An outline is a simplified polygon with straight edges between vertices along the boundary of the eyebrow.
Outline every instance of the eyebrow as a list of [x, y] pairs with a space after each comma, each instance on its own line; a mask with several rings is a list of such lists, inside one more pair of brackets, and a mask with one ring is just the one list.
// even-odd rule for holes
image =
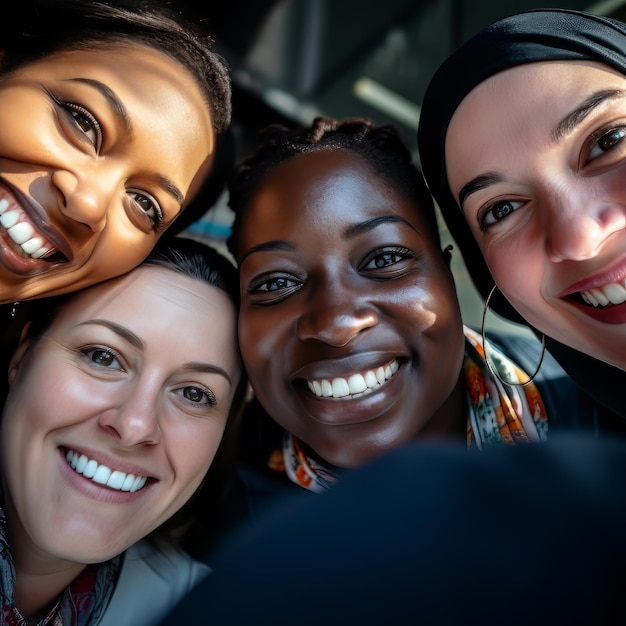
[[570, 113], [557, 124], [551, 133], [551, 137], [554, 142], [558, 143], [574, 131], [595, 108], [608, 101], [621, 98], [626, 95], [626, 91], [622, 90], [605, 90], [593, 94], [574, 110]]
[[[76, 82], [85, 84], [94, 88], [103, 96], [115, 116], [128, 134], [133, 134], [133, 129], [132, 122], [127, 110], [123, 103], [114, 91], [107, 85], [98, 80], [84, 77], [69, 78], [70, 82]], [[181, 206], [184, 201], [184, 196], [178, 187], [165, 175], [159, 174], [157, 180], [161, 187], [165, 189]]]
[[389, 223], [401, 223], [407, 226], [416, 232], [417, 231], [412, 224], [400, 216], [391, 214], [376, 217], [366, 221], [356, 224], [350, 226], [345, 229], [343, 234], [345, 238], [351, 238], [358, 235], [372, 230], [381, 225]]
[[139, 337], [126, 328], [114, 322], [102, 319], [93, 319], [81, 323], [80, 326], [85, 325], [98, 325], [106, 327], [118, 335], [133, 346], [139, 348], [144, 349], [145, 345]]
[[493, 172], [490, 172], [476, 177], [463, 186], [459, 192], [459, 197], [458, 199], [460, 207], [463, 207], [463, 204], [467, 197], [473, 193], [497, 183], [503, 181], [503, 177], [497, 173]]
[[[343, 233], [344, 238], [348, 239], [364, 232], [370, 231], [380, 225], [387, 223], [402, 223], [406, 225], [416, 232], [417, 231], [410, 222], [399, 216], [395, 215], [385, 215], [368, 220], [364, 222], [348, 226]], [[280, 251], [297, 252], [297, 246], [291, 242], [284, 240], [272, 240], [252, 247], [243, 255], [239, 261], [239, 266], [250, 255], [257, 252]]]
[[184, 365], [183, 371], [193, 372], [198, 373], [202, 373], [217, 374], [223, 376], [232, 386], [232, 381], [230, 376], [224, 369], [220, 367], [215, 365], [197, 362], [191, 362]]
[[[626, 91], [620, 90], [605, 90], [593, 94], [585, 100], [580, 105], [561, 120], [554, 128], [551, 133], [551, 138], [554, 143], [558, 143], [574, 131], [595, 108], [608, 101], [621, 98], [626, 95]], [[501, 175], [495, 172], [490, 172], [478, 176], [471, 180], [460, 189], [458, 198], [461, 209], [464, 202], [469, 195], [487, 187], [503, 181], [504, 179]]]
[[[103, 326], [109, 329], [133, 346], [140, 349], [145, 350], [145, 343], [134, 333], [128, 329], [112, 321], [101, 319], [93, 319], [81, 323], [80, 326], [87, 325], [92, 325]], [[216, 365], [199, 362], [188, 362], [182, 369], [189, 372], [213, 373], [221, 375], [232, 385], [232, 380], [228, 373], [222, 368]]]

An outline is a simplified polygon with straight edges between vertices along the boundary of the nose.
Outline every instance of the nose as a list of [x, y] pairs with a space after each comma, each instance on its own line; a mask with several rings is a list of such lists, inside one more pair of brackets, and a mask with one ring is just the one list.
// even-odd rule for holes
[[73, 221], [87, 226], [92, 232], [97, 233], [102, 231], [106, 223], [107, 210], [114, 188], [111, 177], [104, 177], [93, 172], [86, 172], [79, 175], [67, 170], [56, 170], [52, 176], [52, 181], [60, 196], [60, 210], [63, 215]]
[[328, 298], [319, 293], [314, 295], [308, 303], [308, 308], [297, 320], [297, 334], [302, 341], [318, 341], [336, 347], [342, 347], [347, 345], [361, 333], [375, 326], [378, 322], [378, 315], [373, 307], [366, 303], [359, 303], [347, 289], [334, 289], [335, 293], [340, 292], [340, 297]]
[[117, 405], [101, 413], [99, 417], [99, 423], [101, 428], [106, 431], [122, 446], [129, 447], [140, 445], [155, 445], [159, 443], [162, 435], [159, 423], [157, 403], [148, 395], [138, 393], [138, 389], [133, 391]]
[[546, 218], [544, 222], [547, 254], [551, 261], [556, 263], [569, 260], [578, 261], [592, 258], [598, 254], [604, 242], [612, 235], [626, 229], [626, 204], [609, 201], [604, 201], [578, 193], [574, 190], [570, 190], [545, 212]]

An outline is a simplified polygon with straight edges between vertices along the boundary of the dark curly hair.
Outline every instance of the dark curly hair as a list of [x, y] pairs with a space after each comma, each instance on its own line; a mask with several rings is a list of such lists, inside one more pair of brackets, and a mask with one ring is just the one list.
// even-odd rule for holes
[[278, 125], [268, 126], [260, 132], [256, 151], [240, 163], [229, 183], [229, 205], [235, 214], [231, 234], [227, 242], [229, 251], [236, 259], [239, 231], [247, 208], [253, 195], [266, 174], [279, 165], [291, 159], [310, 152], [340, 150], [352, 153], [364, 159], [378, 176], [385, 180], [392, 188], [410, 198], [425, 216], [435, 238], [439, 240], [438, 224], [433, 202], [420, 171], [414, 163], [410, 151], [401, 138], [397, 129], [391, 125], [378, 125], [366, 118], [355, 117], [338, 120], [327, 117], [317, 117], [309, 128], [290, 128]]
[[3, 31], [0, 60], [0, 75], [8, 73], [22, 66], [62, 50], [106, 49], [120, 43], [135, 42], [151, 47], [171, 57], [187, 69], [200, 87], [210, 111], [215, 132], [220, 136], [229, 125], [231, 117], [231, 86], [228, 67], [224, 59], [213, 48], [214, 42], [211, 36], [195, 22], [174, 8], [171, 3], [147, 0], [90, 1], [80, 0], [21, 0], [8, 16], [3, 17]]

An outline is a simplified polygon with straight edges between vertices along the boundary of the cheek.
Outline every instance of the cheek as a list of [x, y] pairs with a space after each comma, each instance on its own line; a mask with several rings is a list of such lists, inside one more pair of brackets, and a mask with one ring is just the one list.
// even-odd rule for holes
[[16, 160], [26, 163], [39, 162], [56, 149], [56, 142], [52, 142], [52, 136], [50, 132], [52, 125], [52, 114], [46, 107], [42, 108], [40, 100], [31, 93], [14, 88], [0, 89], [0, 144], [0, 157]]
[[270, 308], [266, 308], [251, 313], [245, 310], [241, 311], [239, 322], [239, 340], [243, 359], [246, 366], [252, 369], [266, 365], [280, 349], [284, 342], [280, 340], [284, 335], [284, 316], [279, 314], [273, 315], [269, 314]]
[[186, 417], [182, 419], [200, 420], [205, 419], [204, 423], [193, 424], [183, 432], [179, 430], [171, 430], [167, 433], [169, 443], [168, 447], [171, 452], [170, 457], [174, 466], [174, 470], [180, 492], [174, 497], [180, 507], [195, 492], [209, 470], [221, 441], [225, 428], [225, 421], [211, 422], [209, 418], [200, 418]]
[[506, 298], [517, 307], [521, 304], [523, 308], [525, 303], [532, 303], [534, 299], [538, 297], [542, 285], [544, 272], [541, 257], [534, 252], [530, 252], [524, 245], [522, 237], [518, 237], [516, 242], [509, 240], [491, 245], [483, 251], [487, 265], [491, 272], [495, 283]]

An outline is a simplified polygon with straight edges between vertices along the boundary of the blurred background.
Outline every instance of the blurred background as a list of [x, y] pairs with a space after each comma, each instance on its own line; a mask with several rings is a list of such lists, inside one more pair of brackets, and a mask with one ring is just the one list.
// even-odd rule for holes
[[[422, 97], [431, 76], [446, 56], [465, 40], [495, 20], [527, 9], [553, 7], [577, 9], [626, 21], [626, 0], [573, 0], [556, 4], [523, 0], [229, 0], [222, 2], [179, 0], [215, 36], [217, 47], [230, 63], [233, 82], [233, 125], [221, 157], [225, 168], [252, 150], [258, 130], [267, 124], [308, 125], [318, 114], [335, 117], [366, 116], [380, 123], [392, 123], [400, 130], [418, 163], [416, 134]], [[187, 233], [221, 247], [228, 234], [232, 218], [223, 192], [213, 206], [187, 227]], [[452, 267], [466, 323], [480, 328], [483, 303], [470, 282], [459, 254], [453, 252]], [[488, 325], [526, 332], [490, 313]], [[440, 228], [444, 245], [452, 241], [441, 219]]]

